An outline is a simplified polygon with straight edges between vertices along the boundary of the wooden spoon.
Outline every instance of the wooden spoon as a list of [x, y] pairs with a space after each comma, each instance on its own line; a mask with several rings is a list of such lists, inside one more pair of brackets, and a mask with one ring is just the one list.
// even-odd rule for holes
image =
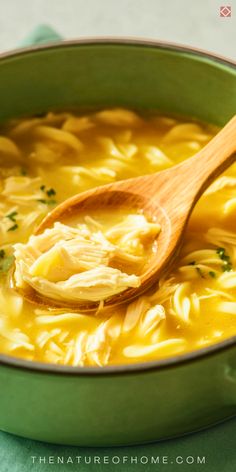
[[[155, 283], [174, 260], [178, 254], [183, 240], [183, 235], [190, 215], [196, 203], [207, 187], [227, 168], [234, 162], [236, 149], [236, 114], [217, 135], [199, 152], [191, 158], [167, 170], [153, 174], [120, 181], [93, 189], [77, 195], [63, 202], [47, 215], [37, 229], [35, 234], [39, 234], [53, 225], [56, 221], [65, 221], [81, 213], [86, 214], [97, 209], [103, 209], [115, 211], [123, 208], [132, 210], [139, 209], [143, 211], [144, 215], [154, 218], [161, 226], [161, 232], [157, 239], [158, 251], [153, 257], [147, 270], [141, 276], [141, 285], [137, 288], [129, 288], [124, 291], [105, 300], [104, 304], [109, 307], [129, 301], [139, 296]], [[75, 307], [74, 302], [70, 307], [82, 310], [95, 309], [98, 303], [80, 301]], [[42, 297], [33, 292], [28, 297], [32, 301], [42, 302]], [[44, 299], [45, 304], [60, 306], [69, 306], [66, 304]]]

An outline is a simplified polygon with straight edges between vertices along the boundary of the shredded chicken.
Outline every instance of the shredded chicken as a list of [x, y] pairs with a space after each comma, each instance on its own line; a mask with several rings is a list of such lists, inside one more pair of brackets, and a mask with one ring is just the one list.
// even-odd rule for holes
[[108, 237], [108, 231], [105, 235], [99, 228], [92, 232], [87, 224], [80, 224], [74, 227], [56, 222], [52, 228], [37, 236], [31, 236], [26, 244], [15, 244], [14, 251], [16, 266], [14, 277], [16, 286], [22, 289], [32, 288], [42, 295], [52, 299], [66, 302], [83, 300], [92, 301], [102, 301], [130, 287], [138, 287], [140, 283], [140, 277], [134, 273], [128, 274], [115, 266], [126, 265], [133, 268], [135, 273], [135, 265], [140, 262], [141, 256], [132, 255], [133, 247], [129, 245], [131, 240], [141, 244], [141, 240], [150, 233], [152, 239], [160, 230], [159, 224], [149, 223], [143, 215], [133, 215], [133, 225], [131, 215], [124, 219], [129, 221], [129, 226], [125, 223], [114, 226], [110, 239], [114, 240], [114, 235], [120, 244], [111, 242]]

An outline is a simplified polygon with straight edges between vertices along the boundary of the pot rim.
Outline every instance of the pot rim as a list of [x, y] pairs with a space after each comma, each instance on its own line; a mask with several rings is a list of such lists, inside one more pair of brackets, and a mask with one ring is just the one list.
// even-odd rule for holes
[[0, 60], [11, 58], [35, 52], [53, 49], [57, 49], [62, 47], [81, 46], [88, 46], [105, 45], [109, 46], [113, 45], [134, 46], [144, 46], [148, 48], [151, 47], [178, 52], [188, 53], [199, 57], [212, 60], [216, 63], [231, 66], [234, 70], [236, 67], [236, 61], [227, 57], [219, 55], [213, 52], [199, 48], [177, 43], [152, 39], [148, 39], [140, 37], [133, 37], [125, 36], [127, 37], [111, 36], [90, 36], [77, 39], [52, 41], [45, 44], [41, 44], [23, 47], [0, 53]]
[[158, 371], [179, 367], [183, 365], [195, 362], [199, 360], [207, 358], [236, 346], [236, 335], [216, 344], [215, 344], [183, 354], [173, 356], [158, 360], [128, 364], [121, 364], [102, 367], [95, 366], [87, 367], [54, 364], [35, 361], [31, 361], [3, 354], [0, 354], [0, 366], [45, 374], [49, 374], [69, 376], [99, 376], [109, 375], [107, 376], [134, 374], [146, 372]]
[[[86, 367], [68, 366], [25, 360], [25, 359], [3, 354], [0, 353], [0, 366], [48, 374], [84, 376], [135, 374], [139, 372], [148, 372], [156, 370], [161, 370], [178, 366], [205, 358], [226, 350], [236, 345], [236, 335], [218, 343], [180, 355], [171, 356], [160, 360], [120, 365], [115, 365], [104, 367]], [[132, 46], [163, 49], [179, 53], [184, 53], [204, 59], [209, 60], [216, 64], [225, 65], [236, 70], [236, 61], [230, 59], [202, 49], [175, 43], [150, 39], [131, 37], [115, 37], [107, 36], [105, 37], [87, 37], [79, 39], [63, 40], [11, 50], [0, 54], [0, 60], [10, 59], [16, 57], [46, 50], [56, 49], [64, 47], [89, 46], [103, 45], [108, 46], [115, 45], [128, 46]]]

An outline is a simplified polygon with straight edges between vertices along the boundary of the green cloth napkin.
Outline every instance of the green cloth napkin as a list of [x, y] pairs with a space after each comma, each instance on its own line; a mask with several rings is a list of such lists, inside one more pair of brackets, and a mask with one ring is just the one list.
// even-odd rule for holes
[[26, 36], [24, 40], [21, 41], [20, 46], [20, 47], [24, 47], [28, 46], [41, 44], [46, 43], [50, 43], [50, 42], [62, 40], [62, 36], [54, 30], [51, 26], [43, 24], [34, 29], [30, 34]]
[[[0, 431], [0, 472], [51, 472], [55, 471], [62, 472], [78, 471], [82, 472], [121, 471], [150, 472], [154, 471], [167, 472], [199, 472], [236, 472], [236, 450], [235, 446], [236, 432], [236, 420], [233, 419], [207, 430], [176, 439], [140, 446], [109, 448], [85, 448], [53, 445], [20, 438]], [[35, 30], [22, 42], [21, 46], [50, 42], [62, 39], [49, 25], [41, 25]], [[57, 427], [55, 418], [55, 428]]]
[[[68, 472], [72, 471], [87, 472], [176, 472], [236, 472], [236, 453], [235, 449], [236, 427], [236, 420], [233, 419], [207, 430], [180, 438], [141, 446], [106, 448], [85, 448], [53, 445], [24, 439], [4, 433], [0, 433], [0, 472]], [[155, 459], [159, 457], [160, 464], [151, 463], [151, 457]], [[205, 463], [197, 463], [198, 456], [201, 460], [205, 456]], [[58, 457], [64, 460], [64, 464], [57, 464]], [[101, 464], [94, 463], [95, 457], [100, 458]], [[101, 463], [105, 456], [110, 463]], [[131, 458], [135, 461], [137, 456], [137, 463], [131, 464]], [[127, 456], [127, 461], [122, 465], [122, 460]], [[195, 462], [191, 464], [185, 461], [191, 462], [193, 457]], [[79, 464], [76, 457], [81, 457]], [[112, 464], [112, 460], [118, 464]], [[180, 463], [176, 463], [176, 458]], [[54, 463], [49, 464], [49, 460]]]

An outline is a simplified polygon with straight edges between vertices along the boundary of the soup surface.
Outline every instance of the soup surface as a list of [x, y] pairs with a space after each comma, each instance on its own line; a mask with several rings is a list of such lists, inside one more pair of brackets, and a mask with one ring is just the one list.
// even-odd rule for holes
[[[99, 308], [96, 312], [88, 314], [63, 308], [47, 307], [27, 301], [10, 286], [15, 252], [18, 245], [27, 243], [38, 224], [49, 211], [67, 198], [93, 187], [122, 179], [160, 171], [190, 157], [204, 146], [217, 131], [215, 127], [190, 120], [161, 116], [157, 114], [139, 115], [130, 110], [112, 109], [80, 115], [70, 113], [50, 114], [43, 117], [13, 121], [1, 127], [0, 140], [0, 231], [1, 235], [0, 258], [0, 352], [31, 360], [79, 366], [90, 365], [101, 366], [153, 360], [194, 350], [220, 341], [236, 334], [236, 164], [215, 181], [202, 197], [196, 207], [189, 222], [182, 251], [174, 267], [151, 291], [128, 305], [110, 309]], [[50, 277], [58, 277], [58, 260], [50, 266]], [[101, 233], [108, 231], [107, 221], [102, 221]], [[129, 274], [138, 272], [128, 270], [128, 263], [121, 268]], [[126, 227], [124, 234], [132, 234], [132, 229]], [[135, 252], [140, 250], [139, 246], [132, 252], [135, 257], [141, 255]], [[91, 226], [91, 220], [84, 223]], [[42, 264], [39, 271], [46, 267]]]

